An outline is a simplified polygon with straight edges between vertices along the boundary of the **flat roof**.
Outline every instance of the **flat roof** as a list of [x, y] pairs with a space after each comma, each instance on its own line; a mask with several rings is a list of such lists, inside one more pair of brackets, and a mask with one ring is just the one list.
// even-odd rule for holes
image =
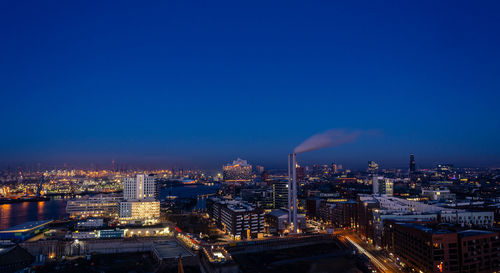
[[458, 232], [459, 235], [464, 237], [473, 236], [488, 234], [492, 234], [494, 232], [483, 230], [466, 230]]
[[153, 247], [160, 259], [162, 259], [175, 258], [179, 256], [179, 253], [182, 257], [191, 256], [195, 256], [187, 250], [176, 242], [177, 241], [170, 241], [165, 243], [155, 244]]
[[53, 221], [54, 220], [46, 220], [42, 221], [31, 221], [8, 228], [4, 230], [0, 231], [0, 233], [4, 233], [21, 232], [26, 232], [43, 226]]
[[419, 224], [413, 223], [398, 222], [399, 225], [409, 227], [423, 231], [427, 233], [434, 234], [448, 234], [453, 233], [452, 231], [443, 229], [432, 229], [434, 228], [424, 226]]

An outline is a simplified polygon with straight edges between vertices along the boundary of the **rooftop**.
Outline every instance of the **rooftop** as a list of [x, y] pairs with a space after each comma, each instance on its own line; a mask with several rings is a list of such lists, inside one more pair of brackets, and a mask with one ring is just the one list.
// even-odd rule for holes
[[153, 247], [153, 251], [157, 254], [160, 259], [164, 259], [175, 258], [179, 256], [180, 255], [183, 257], [189, 256], [193, 256], [194, 255], [180, 245], [175, 241], [170, 241], [165, 243], [155, 244]]
[[43, 221], [34, 221], [26, 222], [22, 224], [14, 226], [4, 230], [0, 231], [0, 233], [22, 232], [26, 232], [43, 226], [53, 221], [54, 220], [45, 220]]
[[458, 232], [459, 236], [464, 237], [474, 236], [488, 234], [493, 234], [494, 232], [483, 230], [466, 230]]

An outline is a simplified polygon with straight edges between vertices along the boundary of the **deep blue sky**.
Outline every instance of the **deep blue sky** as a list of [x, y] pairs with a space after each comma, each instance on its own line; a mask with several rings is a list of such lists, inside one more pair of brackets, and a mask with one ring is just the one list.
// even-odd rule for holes
[[328, 163], [335, 161], [351, 168], [365, 167], [368, 160], [377, 160], [384, 167], [407, 167], [409, 153], [414, 152], [419, 167], [428, 167], [438, 162], [448, 162], [460, 166], [500, 166], [500, 18], [500, 1], [368, 1], [282, 1], [162, 1], [158, 3], [85, 1], [31, 1], [7, 0], [0, 2], [0, 77], [1, 103], [0, 166], [32, 163], [87, 165], [91, 163], [109, 164], [113, 158], [118, 163], [166, 166], [216, 168], [238, 156], [268, 167], [285, 167], [287, 153], [310, 135], [333, 128], [376, 130], [379, 134], [364, 136], [355, 142], [302, 155], [299, 160], [309, 163]]

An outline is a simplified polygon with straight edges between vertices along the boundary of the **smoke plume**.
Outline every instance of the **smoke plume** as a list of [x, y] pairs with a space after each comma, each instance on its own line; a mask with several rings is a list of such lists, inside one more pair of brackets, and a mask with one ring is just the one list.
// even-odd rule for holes
[[337, 129], [333, 129], [322, 133], [314, 135], [307, 139], [294, 149], [294, 153], [302, 153], [311, 151], [327, 147], [336, 146], [341, 144], [355, 141], [361, 133], [360, 131], [346, 132], [345, 130]]

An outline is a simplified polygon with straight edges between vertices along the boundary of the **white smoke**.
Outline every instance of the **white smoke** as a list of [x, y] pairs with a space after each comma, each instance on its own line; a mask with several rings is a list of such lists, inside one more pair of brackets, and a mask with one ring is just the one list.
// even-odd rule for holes
[[322, 133], [314, 135], [307, 139], [294, 149], [294, 153], [298, 154], [315, 150], [327, 147], [336, 146], [341, 144], [350, 142], [354, 141], [358, 138], [361, 133], [360, 131], [347, 132], [341, 129], [333, 129]]

